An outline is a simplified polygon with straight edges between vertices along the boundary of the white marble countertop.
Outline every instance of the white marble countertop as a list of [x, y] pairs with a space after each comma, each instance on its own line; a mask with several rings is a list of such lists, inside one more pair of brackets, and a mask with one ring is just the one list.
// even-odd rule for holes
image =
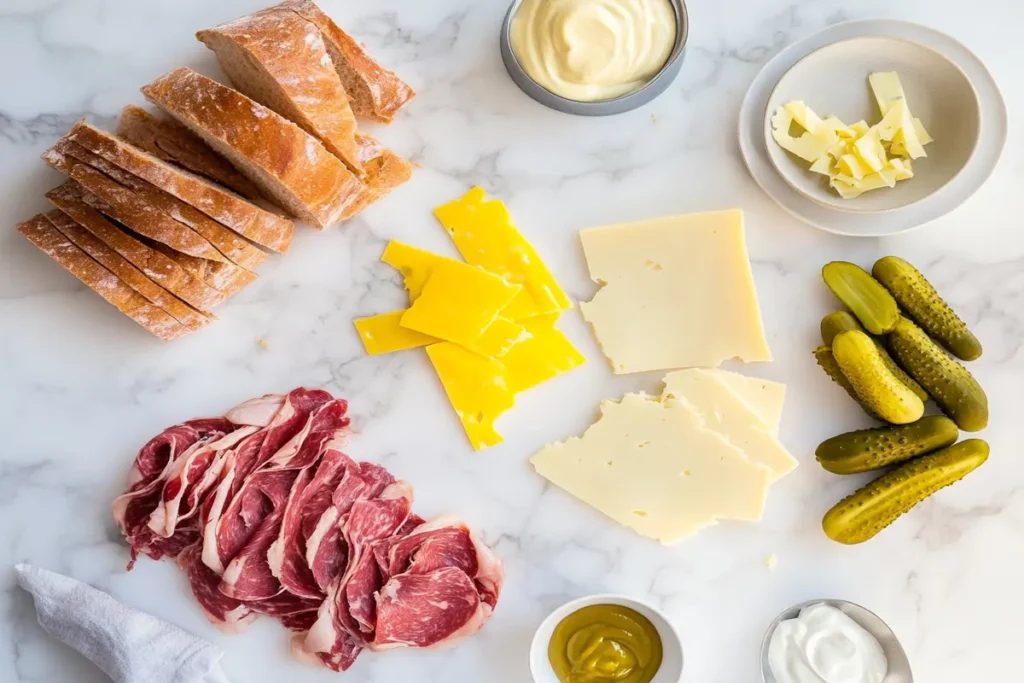
[[[1009, 0], [967, 3], [950, 0], [732, 0], [691, 0], [690, 44], [681, 75], [668, 92], [642, 110], [601, 121], [548, 112], [521, 94], [503, 72], [495, 38], [507, 1], [324, 0], [323, 7], [420, 91], [418, 98], [379, 137], [423, 166], [412, 182], [344, 226], [322, 234], [303, 229], [289, 255], [267, 262], [259, 281], [223, 307], [218, 324], [169, 346], [155, 342], [14, 234], [14, 223], [48, 207], [42, 193], [60, 180], [37, 156], [83, 114], [108, 127], [124, 103], [142, 101], [136, 88], [182, 63], [216, 73], [213, 56], [191, 37], [195, 31], [259, 8], [262, 0], [146, 2], [119, 0], [2, 0], [0, 9], [0, 226], [0, 338], [0, 681], [23, 683], [103, 680], [83, 659], [47, 638], [34, 622], [27, 598], [14, 589], [9, 564], [25, 559], [89, 582], [127, 602], [218, 642], [227, 652], [225, 668], [234, 681], [509, 682], [529, 681], [526, 652], [534, 627], [564, 599], [611, 590], [651, 600], [668, 611], [684, 638], [687, 682], [736, 683], [758, 680], [758, 650], [763, 629], [781, 609], [815, 596], [848, 598], [878, 612], [899, 633], [921, 682], [1016, 681], [1024, 622], [1015, 612], [1024, 602], [1024, 456], [1016, 430], [1024, 410], [1024, 247], [1021, 136], [1015, 127], [1000, 167], [982, 191], [956, 212], [922, 231], [887, 240], [839, 238], [816, 231], [783, 214], [751, 181], [738, 154], [734, 119], [747, 84], [769, 56], [788, 42], [844, 18], [889, 16], [927, 23], [960, 38], [987, 62], [1003, 89], [1015, 125], [1024, 106], [1023, 4]], [[525, 460], [539, 445], [577, 433], [592, 420], [599, 399], [659, 384], [657, 373], [614, 379], [576, 310], [562, 324], [590, 361], [585, 367], [534, 391], [501, 423], [505, 444], [473, 454], [422, 353], [366, 358], [350, 323], [353, 317], [392, 309], [404, 299], [397, 278], [376, 260], [389, 237], [454, 254], [430, 209], [478, 183], [508, 203], [518, 223], [575, 299], [593, 294], [575, 234], [580, 227], [662, 214], [739, 206], [746, 211], [748, 241], [765, 322], [776, 361], [743, 371], [785, 381], [790, 389], [781, 436], [803, 466], [773, 489], [762, 524], [723, 524], [667, 549], [619, 528], [532, 474]], [[126, 574], [127, 551], [108, 514], [137, 447], [165, 426], [196, 415], [218, 414], [241, 399], [302, 385], [322, 386], [350, 400], [356, 420], [351, 455], [381, 462], [415, 485], [419, 512], [463, 515], [504, 558], [508, 579], [494, 618], [484, 631], [454, 651], [368, 654], [344, 678], [290, 660], [285, 632], [269, 619], [242, 636], [224, 636], [206, 623], [175, 566], [145, 560]], [[839, 258], [867, 264], [892, 252], [923, 266], [983, 340], [986, 355], [972, 367], [990, 395], [992, 458], [977, 474], [923, 504], [869, 544], [847, 548], [826, 540], [818, 526], [822, 512], [851, 489], [851, 482], [826, 474], [813, 461], [813, 447], [823, 438], [864, 424], [864, 418], [813, 364], [818, 320], [833, 305], [817, 274], [822, 262]], [[764, 564], [771, 553], [779, 555], [774, 572]]]

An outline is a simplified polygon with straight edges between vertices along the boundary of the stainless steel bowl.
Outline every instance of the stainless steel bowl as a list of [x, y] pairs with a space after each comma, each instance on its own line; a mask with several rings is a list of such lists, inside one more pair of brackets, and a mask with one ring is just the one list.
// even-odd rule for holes
[[522, 0], [514, 0], [503, 21], [500, 34], [500, 47], [503, 61], [510, 76], [520, 89], [534, 100], [550, 108], [567, 113], [586, 116], [604, 116], [622, 113], [639, 107], [651, 101], [667, 89], [678, 74], [681, 67], [688, 34], [688, 16], [685, 0], [670, 0], [675, 12], [677, 29], [674, 45], [668, 59], [657, 75], [641, 88], [614, 99], [591, 102], [572, 100], [556, 95], [533, 80], [520, 65], [511, 48], [510, 28], [513, 17]]
[[872, 635], [880, 644], [888, 663], [888, 671], [882, 683], [914, 683], [909, 661], [907, 656], [891, 628], [880, 618], [872, 612], [857, 604], [840, 599], [820, 599], [804, 602], [789, 608], [776, 617], [767, 630], [762, 643], [761, 654], [761, 670], [763, 683], [779, 683], [771, 671], [768, 656], [769, 647], [772, 635], [781, 621], [797, 617], [802, 609], [811, 605], [823, 603], [840, 610]]

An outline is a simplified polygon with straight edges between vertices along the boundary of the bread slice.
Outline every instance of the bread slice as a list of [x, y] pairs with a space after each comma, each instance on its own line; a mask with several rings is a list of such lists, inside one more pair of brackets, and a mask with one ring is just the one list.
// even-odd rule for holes
[[202, 258], [224, 262], [229, 262], [210, 242], [187, 226], [179, 223], [149, 205], [127, 188], [110, 179], [84, 163], [60, 153], [56, 148], [51, 148], [42, 155], [43, 160], [55, 168], [67, 174], [77, 181], [91, 193], [101, 199], [114, 210], [112, 217], [127, 225], [133, 225], [135, 231], [178, 251]]
[[267, 254], [227, 228], [196, 209], [85, 149], [70, 140], [60, 140], [54, 148], [67, 157], [83, 162], [131, 191], [150, 206], [194, 230], [216, 247], [218, 251], [238, 266], [253, 270], [266, 260]]
[[228, 159], [278, 204], [294, 215], [321, 229], [350, 215], [356, 208], [360, 195], [361, 184], [342, 162], [325, 149], [317, 139], [269, 109], [234, 90], [187, 68], [179, 68], [141, 89], [148, 99], [202, 138], [208, 144]]
[[370, 57], [354, 39], [343, 31], [311, 0], [287, 0], [273, 8], [291, 10], [317, 26], [320, 30], [333, 64], [350, 99], [350, 106], [356, 115], [389, 124], [395, 113], [415, 95], [414, 91], [392, 72], [382, 67]]
[[390, 150], [385, 148], [371, 135], [358, 133], [356, 137], [359, 148], [360, 159], [366, 170], [366, 176], [363, 181], [375, 194], [377, 198], [384, 196], [396, 187], [406, 182], [411, 178], [412, 172], [411, 164]]
[[61, 211], [54, 210], [44, 214], [48, 221], [72, 243], [154, 305], [164, 310], [190, 331], [198, 330], [211, 322], [212, 318], [187, 304], [154, 282], [122, 256]]
[[359, 177], [363, 175], [355, 137], [356, 121], [349, 104], [349, 99], [328, 54], [318, 27], [293, 11], [271, 8], [195, 34], [197, 38], [215, 52], [219, 62], [235, 88], [250, 98], [268, 107], [318, 138], [329, 151], [340, 159]]
[[255, 243], [277, 252], [288, 251], [295, 226], [290, 220], [267, 211], [198, 176], [177, 168], [131, 145], [84, 122], [78, 122], [66, 136], [76, 143], [188, 204]]
[[193, 276], [214, 287], [229, 297], [254, 281], [257, 277], [255, 273], [231, 264], [224, 264], [198, 258], [175, 251], [163, 244], [149, 240], [144, 237], [139, 236], [140, 241], [155, 250], [160, 252], [177, 263]]
[[161, 159], [175, 164], [218, 183], [250, 199], [257, 200], [263, 198], [257, 186], [236, 170], [229, 162], [214, 151], [190, 131], [173, 120], [157, 118], [149, 112], [134, 105], [128, 105], [122, 111], [117, 133], [121, 137], [140, 148]]
[[40, 214], [18, 225], [17, 231], [91, 289], [158, 338], [168, 341], [178, 338], [189, 330], [164, 310], [152, 304], [113, 274], [76, 246], [50, 223], [44, 215]]
[[194, 277], [173, 260], [144, 244], [107, 220], [104, 216], [87, 204], [85, 200], [86, 191], [75, 180], [70, 180], [46, 193], [46, 197], [59, 209], [141, 271], [153, 281], [197, 309], [206, 312], [227, 298], [226, 294]]

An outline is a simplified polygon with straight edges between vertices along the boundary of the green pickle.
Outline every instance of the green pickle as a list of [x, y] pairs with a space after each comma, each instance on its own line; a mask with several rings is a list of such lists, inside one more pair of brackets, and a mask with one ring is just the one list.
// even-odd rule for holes
[[815, 349], [814, 354], [817, 363], [834, 382], [846, 391], [849, 396], [860, 405], [865, 412], [871, 417], [876, 419], [880, 419], [878, 415], [866, 404], [860, 398], [842, 371], [835, 359], [829, 346], [822, 345]]
[[838, 261], [826, 264], [822, 270], [822, 276], [827, 286], [844, 305], [849, 308], [868, 332], [875, 335], [887, 334], [893, 330], [899, 321], [900, 315], [896, 301], [886, 289], [866, 271], [853, 263]]
[[908, 316], [936, 341], [959, 359], [969, 361], [979, 358], [982, 354], [982, 345], [952, 309], [941, 297], [924, 275], [908, 262], [895, 256], [887, 256], [875, 262], [872, 272], [875, 278], [885, 286]]
[[857, 544], [868, 540], [916, 505], [937, 491], [958, 481], [985, 462], [990, 450], [987, 443], [979, 439], [971, 439], [909, 461], [876, 479], [837, 504], [826, 513], [822, 522], [823, 530], [830, 539], [843, 544]]
[[[865, 331], [855, 317], [846, 311], [835, 311], [823, 317], [820, 324], [821, 335], [824, 343], [830, 347], [836, 335], [846, 331], [855, 330]], [[908, 374], [894, 360], [884, 346], [878, 339], [874, 339], [882, 361], [890, 372], [919, 397], [923, 402], [927, 402], [929, 397], [926, 391]]]
[[824, 469], [835, 474], [852, 474], [881, 469], [951, 445], [956, 442], [959, 432], [954, 422], [945, 416], [928, 416], [910, 424], [861, 430], [835, 436], [823, 442], [816, 450], [816, 458]]
[[890, 349], [897, 360], [924, 388], [944, 413], [955, 421], [960, 429], [970, 432], [978, 431], [986, 427], [988, 422], [988, 401], [985, 392], [967, 369], [951, 357], [926, 334], [912, 322], [904, 318], [887, 340]]
[[661, 639], [656, 627], [645, 616], [626, 606], [614, 604], [597, 604], [581, 608], [562, 619], [556, 626], [549, 641], [548, 656], [554, 672], [561, 683], [649, 683], [657, 673], [661, 665], [663, 654]]
[[837, 335], [833, 341], [832, 353], [841, 370], [862, 402], [883, 420], [895, 424], [905, 424], [917, 421], [922, 417], [924, 410], [923, 401], [897, 378], [886, 366], [873, 340], [866, 333], [856, 330], [851, 330]]

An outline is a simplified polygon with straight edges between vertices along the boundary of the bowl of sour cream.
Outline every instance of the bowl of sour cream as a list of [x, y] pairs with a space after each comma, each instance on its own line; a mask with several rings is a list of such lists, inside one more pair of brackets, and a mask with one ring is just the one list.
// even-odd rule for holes
[[764, 683], [914, 683], [909, 661], [894, 632], [877, 615], [858, 605], [844, 600], [826, 599], [805, 602], [787, 609], [774, 620], [766, 632], [761, 651], [761, 668]]
[[648, 103], [667, 89], [680, 70], [688, 32], [688, 21], [685, 0], [515, 0], [505, 16], [500, 35], [500, 44], [503, 61], [513, 81], [531, 98], [553, 109], [572, 114], [597, 116], [621, 113]]

